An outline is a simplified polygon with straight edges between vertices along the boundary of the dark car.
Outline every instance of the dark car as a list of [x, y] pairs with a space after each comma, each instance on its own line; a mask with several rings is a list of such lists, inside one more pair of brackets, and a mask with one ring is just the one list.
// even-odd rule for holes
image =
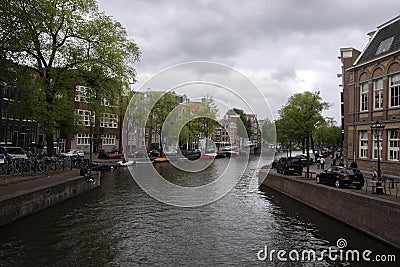
[[316, 182], [324, 184], [332, 185], [338, 188], [345, 186], [354, 186], [358, 189], [361, 189], [364, 185], [364, 177], [360, 170], [356, 169], [343, 167], [339, 166], [334, 166], [327, 169], [316, 176]]
[[102, 149], [99, 151], [98, 158], [99, 159], [107, 159], [108, 157], [106, 152], [104, 152], [106, 151]]
[[278, 163], [280, 158], [278, 156], [276, 159], [275, 157], [271, 164], [271, 168], [274, 169], [277, 167]]
[[151, 152], [150, 150], [148, 154], [150, 158], [151, 156], [152, 158], [156, 157], [160, 157], [160, 152], [156, 150], [151, 150]]
[[310, 156], [308, 162], [307, 160], [307, 156], [302, 154], [300, 155], [296, 155], [295, 158], [299, 158], [301, 160], [303, 167], [307, 166], [307, 162], [308, 164], [309, 165], [313, 164], [313, 160]]
[[302, 175], [303, 167], [302, 163], [300, 159], [301, 158], [291, 157], [281, 157], [278, 161], [278, 163], [276, 167], [278, 173], [287, 174], [293, 174], [298, 173], [296, 174]]

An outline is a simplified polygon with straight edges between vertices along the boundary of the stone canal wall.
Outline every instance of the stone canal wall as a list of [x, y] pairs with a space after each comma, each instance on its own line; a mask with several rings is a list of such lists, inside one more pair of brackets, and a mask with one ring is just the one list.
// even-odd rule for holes
[[16, 192], [15, 194], [0, 198], [0, 226], [10, 223], [16, 220], [44, 209], [70, 198], [91, 190], [100, 186], [100, 173], [95, 173], [93, 176], [93, 182], [86, 182], [82, 176], [69, 178], [65, 180], [21, 192]]
[[355, 228], [375, 237], [397, 248], [400, 248], [400, 203], [379, 198], [364, 194], [353, 192], [351, 190], [339, 189], [332, 187], [313, 183], [294, 176], [293, 177], [270, 173], [265, 179], [263, 184], [322, 212]]

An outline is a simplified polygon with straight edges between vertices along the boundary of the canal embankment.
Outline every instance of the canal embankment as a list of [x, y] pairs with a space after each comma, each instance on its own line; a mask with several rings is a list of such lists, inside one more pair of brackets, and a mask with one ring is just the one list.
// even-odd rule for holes
[[400, 249], [400, 201], [393, 196], [384, 198], [376, 196], [370, 193], [365, 193], [365, 189], [359, 190], [354, 190], [343, 188], [337, 188], [325, 185], [318, 184], [313, 180], [307, 179], [297, 176], [289, 176], [278, 174], [273, 170], [268, 173], [262, 170], [260, 172], [260, 179], [263, 179], [262, 185], [266, 186], [301, 202], [317, 210], [351, 226], [399, 249]]
[[[41, 176], [23, 177], [20, 182], [6, 183], [2, 183], [0, 187], [0, 226], [6, 225], [19, 219], [57, 204], [63, 201], [94, 189], [100, 186], [100, 172], [93, 172], [93, 181], [87, 182], [79, 173], [79, 169], [73, 169]], [[5, 178], [10, 180], [10, 177]], [[17, 176], [15, 179], [19, 179]]]

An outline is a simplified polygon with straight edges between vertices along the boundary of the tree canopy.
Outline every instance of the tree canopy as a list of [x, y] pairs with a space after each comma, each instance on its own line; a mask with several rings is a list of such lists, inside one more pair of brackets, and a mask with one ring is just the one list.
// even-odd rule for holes
[[133, 63], [139, 60], [140, 52], [134, 41], [130, 40], [124, 27], [118, 22], [98, 10], [96, 0], [11, 0], [0, 2], [0, 58], [2, 62], [10, 62], [31, 69], [36, 77], [38, 86], [35, 95], [38, 100], [35, 113], [35, 118], [40, 124], [46, 135], [48, 149], [51, 154], [53, 147], [53, 134], [63, 123], [62, 117], [74, 116], [65, 105], [75, 92], [74, 85], [83, 83], [93, 89], [97, 98], [105, 96], [112, 98], [111, 85], [120, 88], [122, 82], [132, 81], [135, 77]]
[[342, 142], [342, 136], [341, 131], [342, 131], [341, 127], [335, 125], [335, 120], [334, 122], [332, 118], [326, 118], [326, 120], [322, 123], [318, 125], [317, 126], [313, 134], [313, 138], [316, 143], [326, 146], [339, 146]]
[[292, 138], [305, 139], [310, 137], [315, 130], [317, 125], [324, 122], [324, 119], [321, 112], [329, 107], [328, 103], [323, 102], [319, 92], [305, 92], [292, 95], [288, 100], [288, 102], [278, 111], [279, 115], [279, 119], [276, 121], [276, 125], [278, 134], [278, 141], [282, 141], [290, 137]]
[[238, 125], [238, 135], [241, 137], [245, 138], [249, 138], [252, 134], [252, 127], [250, 118], [249, 118], [243, 110], [236, 108], [232, 108], [233, 112], [240, 116], [240, 120], [242, 121], [243, 125]]
[[[327, 102], [322, 101], [319, 91], [315, 92], [311, 92], [307, 91], [307, 92], [295, 94], [289, 97], [288, 102], [278, 111], [279, 115], [279, 118], [276, 122], [277, 138], [280, 143], [285, 144], [292, 142], [305, 143], [307, 157], [309, 157], [310, 139], [315, 130], [318, 125], [325, 122], [325, 121], [322, 115], [322, 110], [327, 109], [329, 106]], [[307, 170], [309, 168], [307, 164]]]
[[275, 123], [268, 119], [266, 119], [262, 126], [262, 137], [266, 143], [271, 144], [275, 143], [276, 139], [276, 128]]
[[182, 113], [181, 121], [187, 122], [184, 127], [180, 130], [179, 135], [179, 142], [182, 144], [189, 143], [195, 140], [201, 135], [205, 137], [209, 136], [215, 128], [220, 126], [216, 118], [217, 118], [218, 108], [214, 101], [212, 97], [208, 96], [202, 98], [202, 99], [198, 105], [193, 102], [189, 102], [183, 114]]

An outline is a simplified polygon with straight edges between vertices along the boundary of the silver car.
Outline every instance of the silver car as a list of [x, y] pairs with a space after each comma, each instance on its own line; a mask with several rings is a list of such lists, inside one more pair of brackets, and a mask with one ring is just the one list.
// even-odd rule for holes
[[4, 154], [5, 156], [10, 158], [13, 159], [26, 159], [28, 158], [23, 148], [19, 147], [0, 147], [0, 153]]
[[84, 152], [82, 150], [74, 149], [70, 149], [65, 152], [61, 153], [61, 156], [64, 157], [79, 157], [83, 158], [84, 156]]

